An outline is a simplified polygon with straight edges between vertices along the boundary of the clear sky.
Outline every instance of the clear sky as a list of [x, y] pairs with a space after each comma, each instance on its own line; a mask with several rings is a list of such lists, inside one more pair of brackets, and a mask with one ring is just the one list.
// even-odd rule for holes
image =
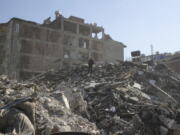
[[99, 25], [105, 27], [105, 32], [111, 35], [113, 39], [117, 40], [124, 43], [127, 47], [125, 50], [125, 54], [126, 58], [130, 56], [130, 52], [136, 50], [141, 50], [141, 52], [147, 54], [151, 53], [150, 46], [152, 43], [154, 47], [154, 51], [165, 52], [171, 52], [180, 51], [180, 0], [1, 0], [0, 5], [0, 23], [9, 21], [8, 20], [13, 17], [16, 17], [41, 23], [43, 22], [43, 20], [50, 16], [54, 19], [54, 11], [59, 10], [65, 17], [69, 17], [71, 15], [77, 16], [85, 19], [89, 23], [95, 22]]

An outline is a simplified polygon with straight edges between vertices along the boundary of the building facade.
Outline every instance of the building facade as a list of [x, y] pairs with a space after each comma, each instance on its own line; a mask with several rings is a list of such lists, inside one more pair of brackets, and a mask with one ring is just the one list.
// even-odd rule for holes
[[31, 78], [30, 77], [47, 71], [50, 69], [56, 69], [65, 66], [69, 67], [87, 62], [90, 57], [94, 58], [95, 63], [109, 62], [124, 61], [124, 50], [125, 44], [112, 40], [110, 36], [104, 33], [104, 28], [100, 27], [95, 24], [89, 24], [85, 23], [83, 19], [77, 17], [71, 16], [68, 18], [63, 17], [62, 15], [58, 15], [55, 20], [51, 22], [49, 19], [45, 20], [43, 25], [41, 24], [16, 18], [12, 18], [8, 23], [0, 24], [0, 74], [7, 74], [10, 78], [23, 79]]

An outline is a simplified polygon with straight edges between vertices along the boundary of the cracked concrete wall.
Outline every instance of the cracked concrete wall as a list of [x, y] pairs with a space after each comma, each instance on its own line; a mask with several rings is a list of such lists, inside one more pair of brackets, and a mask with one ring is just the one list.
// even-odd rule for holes
[[104, 41], [104, 55], [103, 53], [104, 61], [110, 63], [112, 62], [115, 63], [118, 61], [124, 61], [124, 45], [119, 43], [120, 42], [118, 42], [111, 40], [106, 40], [108, 41]]
[[[53, 30], [49, 28], [41, 27], [42, 26], [36, 24], [15, 19], [10, 21], [8, 27], [9, 31], [7, 33], [7, 41], [6, 45], [7, 57], [6, 65], [7, 63], [7, 73], [10, 77], [11, 78], [19, 78], [26, 79], [30, 77], [29, 75], [31, 74], [31, 76], [36, 75], [36, 74], [45, 72], [49, 69], [54, 68], [57, 66], [61, 66], [60, 62], [57, 63], [57, 59], [59, 62], [61, 57], [62, 59], [62, 36], [61, 32]], [[55, 62], [56, 61], [56, 64], [54, 64]]]
[[7, 30], [7, 24], [0, 24], [0, 74], [4, 73], [5, 71], [4, 63], [5, 61], [5, 56], [6, 52], [5, 47], [6, 42]]
[[32, 76], [37, 74], [38, 73], [42, 73], [48, 71], [46, 70], [57, 68], [61, 66], [62, 56], [63, 55], [62, 42], [63, 36], [61, 32], [55, 30], [40, 26], [26, 23], [23, 23], [20, 27], [20, 38], [19, 38], [21, 46], [20, 55], [21, 53], [20, 62], [20, 74], [20, 78], [26, 77], [24, 78], [25, 80], [27, 75], [28, 76], [31, 72]]
[[[43, 25], [15, 18], [9, 21], [6, 33], [6, 39], [5, 49], [6, 55], [4, 64], [6, 68], [6, 74], [8, 74], [10, 78], [23, 79], [27, 79], [40, 73], [43, 73], [51, 69], [56, 69], [64, 67], [70, 67], [74, 65], [87, 63], [90, 56], [95, 60], [95, 63], [109, 62], [113, 62], [117, 59], [119, 60], [123, 60], [123, 55], [124, 46], [117, 42], [110, 40], [98, 39], [95, 37], [93, 38], [91, 34], [96, 31], [95, 27], [92, 28], [86, 24], [81, 24], [81, 25], [76, 22], [68, 21], [67, 19], [63, 20], [62, 18], [59, 20], [52, 22], [52, 25]], [[72, 27], [68, 27], [71, 25], [72, 23]], [[101, 30], [101, 28], [97, 30], [98, 31]]]

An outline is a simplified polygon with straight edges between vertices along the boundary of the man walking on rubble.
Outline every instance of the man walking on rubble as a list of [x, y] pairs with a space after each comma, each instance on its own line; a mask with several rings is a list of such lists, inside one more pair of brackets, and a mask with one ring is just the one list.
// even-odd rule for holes
[[92, 74], [93, 70], [93, 68], [92, 70], [94, 63], [94, 61], [91, 57], [88, 61], [88, 75], [89, 73]]

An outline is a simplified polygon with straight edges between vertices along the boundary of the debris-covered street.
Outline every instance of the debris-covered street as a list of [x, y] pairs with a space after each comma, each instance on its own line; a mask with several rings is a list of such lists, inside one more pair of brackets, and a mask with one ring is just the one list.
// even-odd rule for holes
[[[51, 71], [33, 78], [28, 81], [21, 83], [9, 80], [6, 76], [1, 76], [0, 81], [0, 105], [5, 107], [0, 110], [12, 109], [16, 109], [27, 116], [34, 128], [37, 134], [47, 135], [55, 133], [68, 131], [89, 133], [93, 135], [171, 135], [178, 124], [179, 120], [179, 101], [180, 79], [178, 75], [168, 69], [165, 65], [161, 64], [158, 65], [152, 70], [147, 69], [145, 65], [139, 65], [129, 62], [121, 62], [118, 64], [112, 64], [100, 65], [93, 68], [93, 74], [87, 74], [88, 67], [84, 65], [68, 70], [62, 69], [58, 71]], [[4, 132], [8, 131], [10, 127], [0, 127]], [[22, 133], [26, 132], [25, 128]], [[15, 126], [18, 123], [17, 120]]]

